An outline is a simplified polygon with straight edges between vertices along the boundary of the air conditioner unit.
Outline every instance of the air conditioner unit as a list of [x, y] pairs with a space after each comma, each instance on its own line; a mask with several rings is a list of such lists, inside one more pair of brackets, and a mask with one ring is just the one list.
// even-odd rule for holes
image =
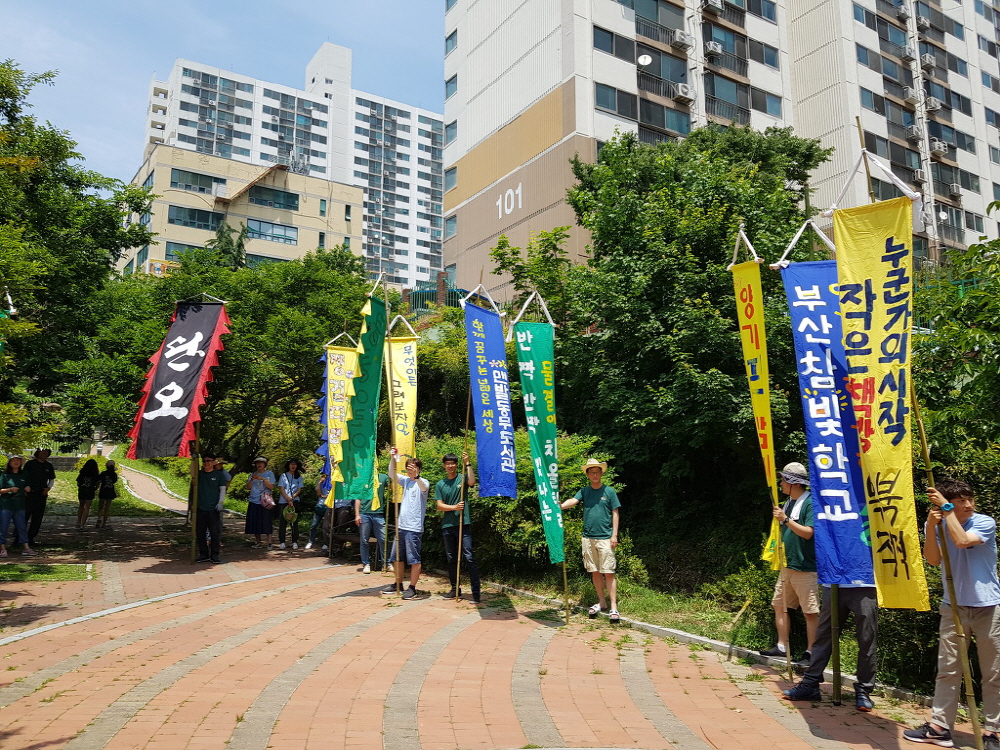
[[920, 60], [921, 67], [927, 70], [934, 69], [937, 64], [936, 57], [932, 54], [926, 53], [921, 55]]
[[370, 109], [370, 115], [375, 116], [378, 114], [378, 110], [373, 108], [374, 109]]
[[904, 4], [897, 7], [896, 14], [898, 19], [905, 22], [910, 16], [909, 11]]
[[709, 41], [705, 43], [705, 54], [709, 57], [719, 56], [723, 54], [723, 47], [721, 43], [716, 41]]
[[921, 93], [919, 90], [911, 87], [903, 87], [903, 97], [905, 101], [912, 104], [916, 104], [920, 101]]
[[703, 9], [707, 12], [715, 14], [721, 14], [724, 9], [723, 0], [704, 0], [703, 5]]
[[923, 135], [922, 131], [920, 127], [916, 125], [906, 126], [906, 138], [909, 140], [917, 140], [921, 139]]
[[279, 122], [279, 117], [276, 115], [272, 115], [271, 117], [271, 121], [277, 123], [275, 122]]
[[286, 140], [286, 136], [282, 134], [279, 134], [278, 136], [278, 140], [280, 141], [284, 141]]
[[913, 175], [912, 182], [916, 184], [922, 184], [926, 182], [926, 175], [924, 169], [917, 169], [913, 171]]
[[216, 100], [209, 99], [207, 102], [208, 106], [216, 106]]
[[691, 49], [694, 45], [693, 37], [689, 34], [679, 29], [673, 29], [671, 37], [671, 46], [686, 50]]
[[928, 112], [934, 112], [940, 110], [942, 106], [941, 100], [935, 97], [928, 97], [926, 100], [926, 108]]
[[961, 187], [960, 183], [950, 183], [948, 187], [949, 194], [956, 197], [961, 196]]
[[930, 148], [931, 152], [935, 154], [942, 155], [949, 153], [949, 144], [940, 140], [935, 139], [931, 141]]
[[678, 102], [684, 104], [689, 104], [693, 102], [695, 94], [693, 87], [691, 85], [684, 83], [677, 83], [675, 89], [673, 99]]
[[902, 59], [907, 62], [913, 62], [916, 58], [916, 52], [913, 47], [908, 45], [909, 46], [904, 47], [901, 54]]
[[928, 17], [918, 15], [916, 19], [916, 24], [918, 29], [922, 31], [930, 28], [931, 24], [930, 19], [926, 18]]

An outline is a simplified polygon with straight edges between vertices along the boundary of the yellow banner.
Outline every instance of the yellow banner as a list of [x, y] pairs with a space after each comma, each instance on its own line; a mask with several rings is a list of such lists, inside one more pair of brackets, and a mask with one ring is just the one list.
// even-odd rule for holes
[[352, 417], [351, 398], [354, 394], [354, 378], [358, 373], [358, 350], [351, 348], [329, 346], [325, 348], [327, 373], [326, 420], [328, 431], [328, 443], [333, 474], [331, 478], [331, 482], [343, 482], [343, 476], [340, 469], [340, 464], [343, 460], [343, 444], [349, 437], [347, 423]]
[[905, 197], [833, 212], [845, 346], [849, 377], [848, 388], [852, 397], [860, 446], [879, 606], [890, 608], [929, 609], [913, 495], [910, 419], [910, 341], [912, 302], [912, 201]]
[[[767, 349], [759, 263], [750, 261], [732, 266], [737, 312], [745, 369], [750, 390], [752, 410], [767, 483], [770, 491], [773, 505], [777, 504], [778, 498], [771, 419]], [[762, 554], [762, 559], [769, 561], [773, 570], [781, 569], [783, 560], [774, 554], [779, 527], [773, 520], [771, 534]]]
[[387, 341], [386, 348], [385, 365], [394, 422], [392, 432], [392, 442], [403, 456], [411, 457], [416, 455], [417, 373], [417, 338], [412, 336], [392, 337]]

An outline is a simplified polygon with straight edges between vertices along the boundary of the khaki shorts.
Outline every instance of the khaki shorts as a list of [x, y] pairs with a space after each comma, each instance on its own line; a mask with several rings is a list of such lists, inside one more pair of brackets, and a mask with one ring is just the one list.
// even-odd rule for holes
[[783, 568], [780, 573], [772, 601], [772, 606], [783, 606], [787, 609], [801, 608], [804, 614], [817, 614], [820, 610], [820, 603], [818, 587], [818, 577], [816, 572], [806, 572]]
[[597, 572], [605, 574], [614, 574], [616, 570], [616, 561], [610, 539], [592, 539], [584, 537], [582, 541], [582, 553], [585, 570], [589, 573]]

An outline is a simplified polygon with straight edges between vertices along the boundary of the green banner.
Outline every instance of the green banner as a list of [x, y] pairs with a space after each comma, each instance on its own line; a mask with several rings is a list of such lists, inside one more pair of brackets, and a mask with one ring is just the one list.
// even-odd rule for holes
[[374, 466], [376, 447], [376, 426], [382, 376], [382, 366], [387, 320], [384, 300], [372, 297], [363, 309], [364, 319], [359, 344], [358, 374], [353, 381], [355, 393], [351, 400], [352, 418], [347, 422], [348, 440], [343, 445], [343, 460], [340, 467], [345, 481], [337, 483], [335, 490], [337, 499], [362, 499], [372, 497], [374, 489]]
[[517, 353], [532, 460], [544, 531], [549, 550], [550, 563], [556, 564], [564, 562], [564, 540], [562, 515], [559, 503], [559, 481], [557, 457], [557, 434], [554, 391], [554, 328], [547, 323], [519, 322], [514, 327]]

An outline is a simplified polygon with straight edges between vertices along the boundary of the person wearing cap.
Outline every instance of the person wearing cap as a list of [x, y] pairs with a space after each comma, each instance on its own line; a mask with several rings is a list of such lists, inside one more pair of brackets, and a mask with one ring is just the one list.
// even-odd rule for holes
[[584, 567], [590, 574], [599, 600], [587, 612], [592, 619], [606, 608], [605, 591], [610, 601], [609, 617], [610, 623], [620, 623], [620, 617], [617, 607], [616, 567], [615, 550], [618, 544], [619, 514], [620, 502], [614, 489], [603, 484], [602, 478], [607, 469], [607, 463], [590, 458], [583, 467], [583, 471], [590, 481], [589, 485], [577, 492], [575, 496], [561, 503], [560, 507], [565, 510], [582, 501], [584, 521], [582, 543], [582, 552]]
[[202, 467], [199, 472], [192, 464], [191, 470], [192, 476], [197, 481], [198, 493], [195, 517], [196, 530], [195, 534], [199, 550], [198, 563], [221, 563], [220, 554], [220, 546], [222, 531], [221, 498], [230, 477], [227, 472], [218, 470], [216, 456], [211, 453], [202, 453]]
[[801, 608], [806, 621], [808, 649], [797, 665], [805, 668], [809, 665], [818, 627], [820, 607], [814, 537], [814, 514], [807, 469], [800, 463], [794, 462], [786, 465], [780, 473], [782, 493], [790, 497], [784, 506], [773, 508], [773, 516], [782, 525], [781, 538], [786, 565], [780, 571], [772, 602], [779, 642], [772, 648], [760, 651], [762, 656], [785, 657], [789, 647], [789, 609]]
[[[247, 516], [245, 526], [245, 533], [255, 535], [254, 549], [272, 549], [273, 517], [273, 497], [271, 507], [265, 508], [262, 504], [262, 497], [266, 491], [270, 492], [274, 488], [276, 480], [274, 474], [266, 468], [268, 461], [265, 457], [259, 456], [253, 462], [254, 469], [247, 483], [247, 488], [249, 492]], [[262, 536], [266, 536], [266, 545], [262, 540]]]

